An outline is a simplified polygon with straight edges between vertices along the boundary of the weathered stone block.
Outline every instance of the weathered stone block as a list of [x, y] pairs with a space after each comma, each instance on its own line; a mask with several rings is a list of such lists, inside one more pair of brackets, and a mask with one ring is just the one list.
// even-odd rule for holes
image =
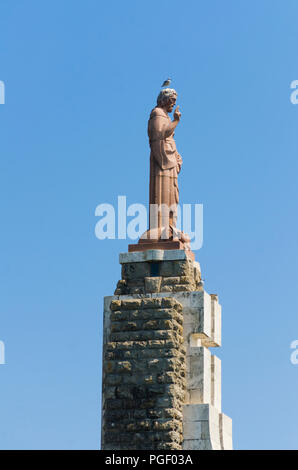
[[165, 293], [172, 292], [173, 292], [174, 288], [174, 286], [170, 285], [165, 285], [161, 287], [161, 291]]
[[110, 304], [110, 308], [112, 311], [117, 310], [119, 310], [121, 306], [121, 300], [112, 300]]
[[161, 282], [161, 286], [163, 286], [167, 285], [168, 286], [172, 286], [180, 283], [180, 277], [175, 276], [177, 277], [163, 277]]
[[145, 277], [145, 292], [148, 293], [160, 292], [161, 282], [161, 277]]
[[[144, 309], [150, 308], [152, 309], [164, 307], [163, 303], [163, 299], [155, 298], [150, 298], [146, 297], [148, 298], [143, 298], [141, 302], [141, 308]], [[175, 304], [171, 304], [172, 307]]]
[[150, 263], [146, 262], [142, 263], [131, 263], [123, 264], [122, 267], [122, 278], [126, 280], [144, 279], [146, 276], [150, 276]]
[[120, 362], [116, 362], [115, 367], [116, 372], [121, 373], [127, 373], [131, 371], [132, 370], [132, 366], [131, 362], [127, 361], [118, 361]]
[[[121, 303], [121, 309], [124, 310], [132, 310], [141, 308], [142, 302], [142, 300], [140, 299], [129, 299], [125, 300], [122, 300]], [[114, 300], [112, 303], [115, 302]]]
[[111, 386], [115, 385], [119, 385], [122, 381], [122, 377], [117, 374], [117, 375], [108, 374], [105, 380], [106, 384], [107, 385], [111, 385]]

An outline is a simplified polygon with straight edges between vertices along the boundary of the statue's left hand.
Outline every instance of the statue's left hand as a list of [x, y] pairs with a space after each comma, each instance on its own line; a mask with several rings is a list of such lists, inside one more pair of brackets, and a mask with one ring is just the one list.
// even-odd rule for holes
[[182, 159], [180, 155], [180, 154], [177, 153], [176, 157], [177, 159], [177, 173], [180, 173], [182, 164]]

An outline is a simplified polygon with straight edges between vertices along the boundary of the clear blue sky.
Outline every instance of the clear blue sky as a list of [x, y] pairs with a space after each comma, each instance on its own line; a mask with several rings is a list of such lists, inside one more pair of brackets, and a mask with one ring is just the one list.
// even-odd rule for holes
[[298, 338], [297, 266], [298, 217], [297, 184], [298, 160], [298, 107], [290, 103], [290, 82], [298, 78], [298, 4], [296, 0], [280, 1], [268, 0], [161, 1], [35, 0], [2, 0], [0, 6], [0, 79], [6, 83], [6, 104], [0, 106], [0, 185], [1, 191], [0, 338], [6, 345], [6, 365], [0, 365], [0, 449], [95, 449], [99, 447], [100, 424], [102, 303], [104, 295], [112, 295], [120, 275], [119, 252], [127, 251], [127, 240], [99, 241], [94, 234], [96, 205], [104, 202], [116, 203], [118, 195], [126, 195], [129, 204], [135, 202], [147, 203], [149, 154], [146, 130], [148, 115], [153, 106], [162, 80], [171, 75], [183, 117], [175, 139], [185, 164], [179, 181], [182, 203], [204, 203], [204, 245], [195, 255], [201, 264], [207, 292], [218, 293], [223, 309], [223, 347], [216, 352], [222, 360], [223, 386], [223, 411], [233, 418], [235, 449], [298, 449], [298, 367], [290, 363], [290, 342]]

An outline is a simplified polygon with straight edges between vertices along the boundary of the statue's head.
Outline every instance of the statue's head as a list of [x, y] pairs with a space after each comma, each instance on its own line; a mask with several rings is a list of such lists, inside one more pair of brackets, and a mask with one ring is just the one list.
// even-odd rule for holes
[[176, 102], [177, 97], [177, 93], [174, 89], [168, 88], [164, 88], [166, 89], [161, 90], [157, 98], [157, 106], [164, 108], [167, 112], [172, 112]]

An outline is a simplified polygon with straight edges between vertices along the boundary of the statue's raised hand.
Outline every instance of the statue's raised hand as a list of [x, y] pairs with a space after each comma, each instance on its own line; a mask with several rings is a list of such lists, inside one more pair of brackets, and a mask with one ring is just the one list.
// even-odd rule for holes
[[174, 115], [173, 116], [175, 121], [180, 121], [181, 115], [181, 113], [179, 109], [179, 106], [177, 106], [174, 112]]

